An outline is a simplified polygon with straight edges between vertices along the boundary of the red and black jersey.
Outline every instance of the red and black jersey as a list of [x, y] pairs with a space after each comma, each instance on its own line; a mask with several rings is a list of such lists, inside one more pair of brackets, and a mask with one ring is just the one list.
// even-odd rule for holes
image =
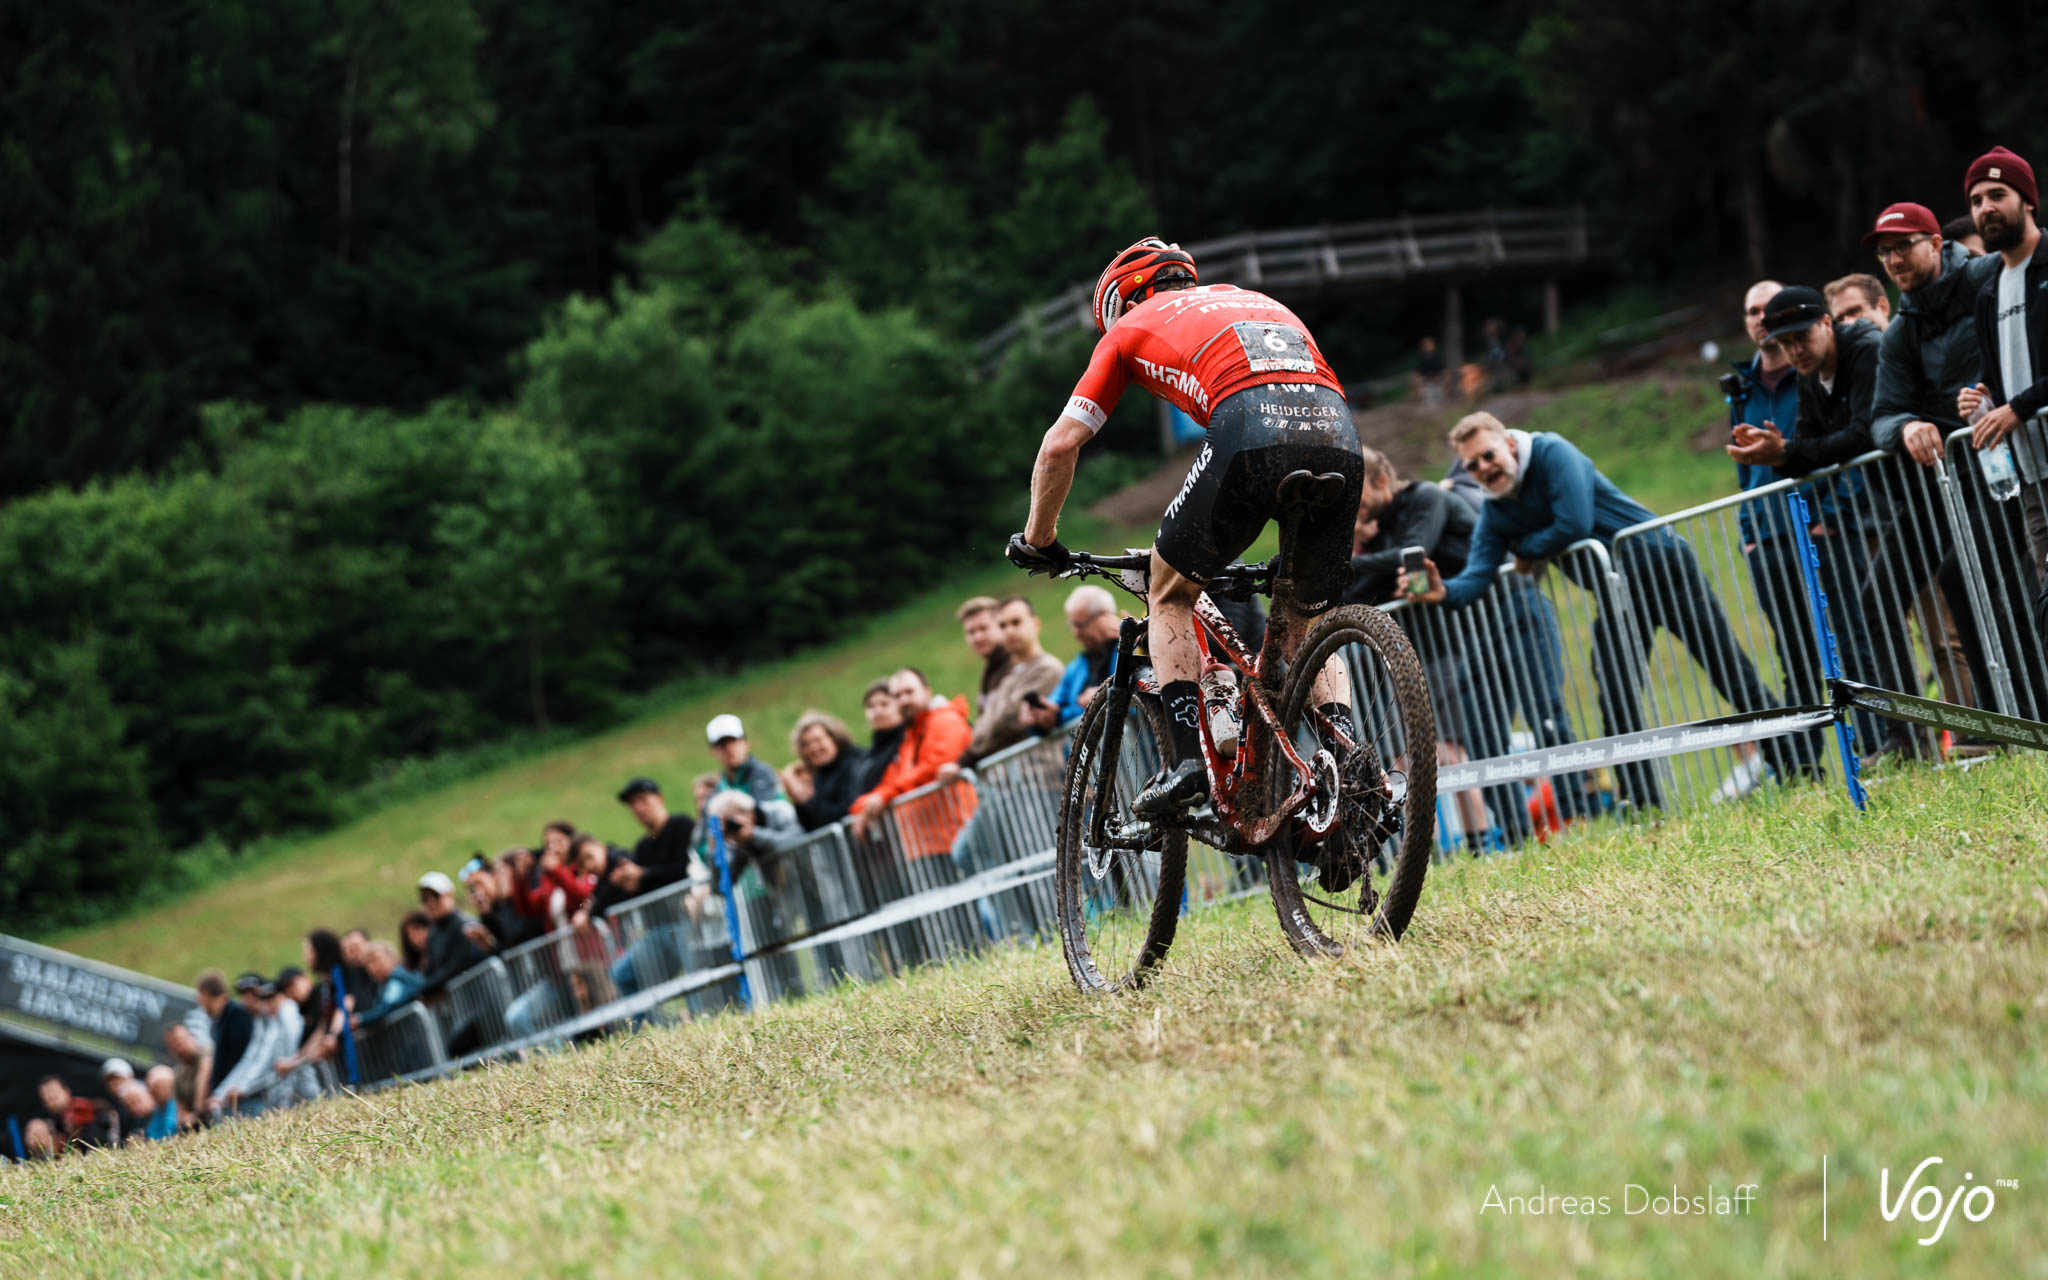
[[1104, 424], [1127, 385], [1134, 383], [1180, 408], [1206, 428], [1214, 405], [1250, 386], [1279, 382], [1327, 386], [1342, 394], [1341, 385], [1301, 320], [1282, 304], [1261, 293], [1221, 283], [1157, 294], [1124, 315], [1101, 339], [1064, 412], [1096, 431]]

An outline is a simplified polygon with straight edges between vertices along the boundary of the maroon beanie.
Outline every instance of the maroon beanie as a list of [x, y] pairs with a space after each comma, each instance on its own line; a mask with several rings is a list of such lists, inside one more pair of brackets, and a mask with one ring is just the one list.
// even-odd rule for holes
[[2000, 181], [2018, 193], [2026, 205], [2040, 208], [2034, 174], [2030, 165], [2016, 154], [2001, 146], [1994, 148], [1971, 164], [1966, 174], [1965, 185], [1966, 201], [1973, 187], [1982, 181]]

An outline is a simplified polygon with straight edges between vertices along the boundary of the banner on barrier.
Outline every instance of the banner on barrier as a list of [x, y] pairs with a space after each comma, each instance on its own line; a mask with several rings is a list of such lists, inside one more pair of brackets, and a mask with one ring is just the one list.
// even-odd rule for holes
[[1640, 762], [1789, 735], [1833, 724], [1836, 712], [1827, 706], [1767, 710], [1538, 749], [1515, 755], [1439, 766], [1436, 792], [1441, 795], [1551, 775]]
[[2048, 724], [1877, 688], [1844, 679], [1833, 681], [1838, 704], [1864, 709], [1885, 717], [2014, 745], [2048, 749]]

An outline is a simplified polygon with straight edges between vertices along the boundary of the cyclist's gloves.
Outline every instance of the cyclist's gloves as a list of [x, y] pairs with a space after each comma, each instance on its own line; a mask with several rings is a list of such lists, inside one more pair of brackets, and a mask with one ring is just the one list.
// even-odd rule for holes
[[1004, 553], [1011, 563], [1033, 575], [1044, 573], [1059, 577], [1072, 566], [1072, 553], [1056, 539], [1042, 547], [1035, 547], [1026, 542], [1022, 531], [1012, 535]]

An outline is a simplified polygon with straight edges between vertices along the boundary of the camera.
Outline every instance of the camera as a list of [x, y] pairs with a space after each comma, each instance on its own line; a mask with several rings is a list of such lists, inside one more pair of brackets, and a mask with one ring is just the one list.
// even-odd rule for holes
[[1719, 377], [1719, 386], [1726, 400], [1732, 405], [1739, 405], [1749, 398], [1749, 383], [1739, 372], [1730, 371]]

